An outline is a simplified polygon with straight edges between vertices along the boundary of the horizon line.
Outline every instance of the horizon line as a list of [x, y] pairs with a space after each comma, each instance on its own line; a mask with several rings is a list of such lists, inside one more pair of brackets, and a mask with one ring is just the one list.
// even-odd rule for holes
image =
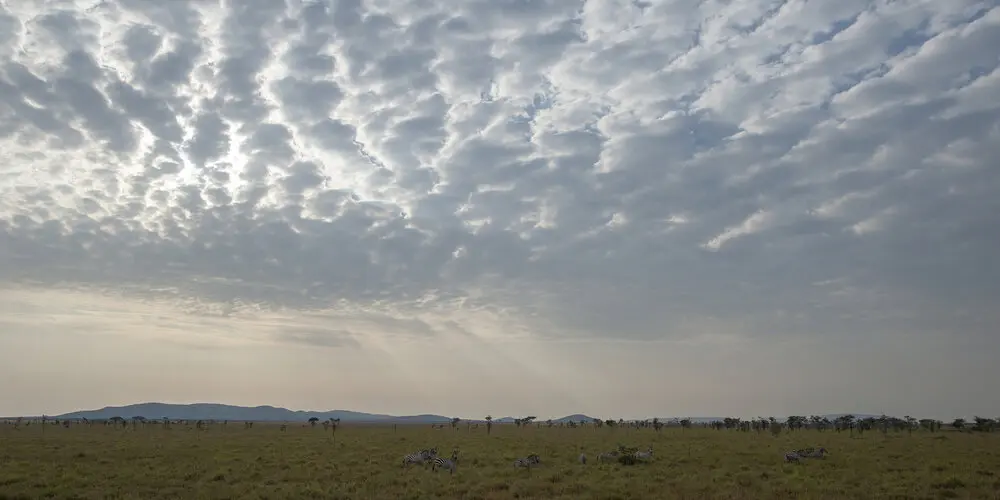
[[[446, 418], [459, 418], [463, 420], [485, 420], [485, 417], [457, 417], [439, 413], [428, 412], [416, 413], [398, 413], [394, 414], [345, 409], [314, 410], [292, 409], [287, 407], [262, 404], [252, 406], [226, 403], [200, 401], [196, 402], [176, 403], [157, 401], [146, 401], [146, 402], [111, 405], [90, 409], [79, 409], [55, 413], [42, 413], [30, 415], [5, 416], [0, 418], [39, 417], [56, 417], [77, 413], [94, 412], [112, 408], [125, 408], [146, 405], [159, 405], [182, 406], [211, 405], [249, 409], [270, 408], [298, 413], [321, 413], [346, 412], [366, 415], [399, 418], [427, 416], [432, 416]], [[631, 416], [627, 418], [623, 416], [614, 418], [614, 420], [636, 421], [649, 420], [654, 418], [665, 419], [711, 419], [738, 418], [745, 420], [749, 418], [737, 415], [713, 415], [709, 412], [701, 415], [696, 414], [661, 416], [657, 415], [641, 417]], [[748, 419], [767, 418], [783, 419], [792, 416], [806, 416], [853, 415], [876, 416], [883, 415], [900, 418], [907, 415], [894, 415], [887, 413], [865, 412], [824, 412], [822, 413], [798, 413], [786, 415], [757, 415]], [[544, 418], [536, 416], [535, 421], [558, 420], [577, 415], [582, 415], [592, 419], [598, 418], [583, 412], [575, 412], [556, 417]], [[523, 418], [509, 414], [492, 418], [495, 420]], [[932, 417], [915, 417], [919, 419]], [[600, 418], [605, 421], [609, 418]]]

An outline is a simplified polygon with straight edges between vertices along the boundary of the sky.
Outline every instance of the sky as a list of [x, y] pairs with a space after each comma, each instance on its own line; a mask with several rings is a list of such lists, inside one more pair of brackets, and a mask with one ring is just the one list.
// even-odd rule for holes
[[240, 0], [6, 1], [0, 1], [0, 380], [0, 415], [47, 414], [143, 402], [209, 402], [407, 414], [560, 416], [577, 412], [604, 418], [666, 416], [758, 416], [851, 412], [943, 418], [999, 415], [1000, 339], [1000, 5], [994, 0], [662, 0]]

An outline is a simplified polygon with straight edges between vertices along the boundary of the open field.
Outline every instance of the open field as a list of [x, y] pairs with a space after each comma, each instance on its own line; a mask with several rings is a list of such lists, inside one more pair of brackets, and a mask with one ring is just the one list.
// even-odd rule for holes
[[[341, 426], [334, 439], [329, 431], [292, 424], [283, 433], [278, 426], [259, 423], [249, 430], [233, 423], [200, 431], [178, 426], [168, 430], [156, 425], [124, 430], [96, 425], [49, 428], [0, 426], [0, 499], [57, 498], [176, 499], [381, 499], [641, 499], [780, 498], [795, 499], [880, 498], [917, 499], [957, 498], [1000, 499], [1000, 433], [928, 432], [867, 432], [861, 437], [830, 431], [801, 430], [774, 436], [768, 433], [669, 428], [657, 433], [650, 429], [549, 428], [496, 426], [488, 437], [483, 427], [433, 430], [428, 426]], [[461, 460], [455, 476], [417, 466], [401, 470], [402, 455], [435, 445], [445, 457], [458, 448]], [[653, 463], [630, 466], [596, 464], [596, 452], [614, 449], [620, 443], [655, 450]], [[832, 456], [799, 464], [783, 463], [783, 451], [810, 446], [826, 447]], [[514, 469], [512, 461], [532, 453], [539, 454], [543, 463], [533, 470]], [[582, 451], [589, 457], [586, 466], [577, 461]]]

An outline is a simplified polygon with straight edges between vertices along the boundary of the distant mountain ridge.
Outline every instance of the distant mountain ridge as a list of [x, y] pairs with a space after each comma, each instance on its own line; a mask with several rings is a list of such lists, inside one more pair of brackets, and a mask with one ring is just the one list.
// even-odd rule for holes
[[[60, 419], [78, 419], [101, 420], [116, 417], [129, 418], [140, 416], [149, 419], [161, 419], [165, 417], [171, 419], [196, 420], [268, 421], [283, 422], [306, 421], [314, 417], [321, 420], [338, 419], [344, 423], [383, 423], [414, 424], [449, 423], [453, 418], [440, 415], [428, 414], [401, 416], [369, 413], [346, 410], [314, 411], [294, 410], [266, 405], [253, 407], [209, 403], [176, 404], [152, 402], [121, 406], [110, 406], [95, 410], [77, 411], [52, 417]], [[561, 422], [585, 420], [589, 422], [593, 419], [584, 415], [577, 414], [552, 420], [557, 423]], [[498, 423], [514, 423], [513, 416], [494, 420]], [[461, 421], [486, 422], [481, 418], [467, 419]]]
[[[78, 411], [52, 417], [62, 419], [82, 419], [99, 420], [117, 417], [129, 418], [139, 416], [149, 419], [160, 419], [164, 418], [190, 420], [276, 421], [292, 422], [297, 421], [306, 421], [313, 417], [323, 420], [333, 418], [345, 423], [386, 423], [411, 424], [448, 423], [452, 418], [440, 415], [428, 414], [401, 416], [368, 413], [346, 410], [315, 411], [293, 410], [265, 405], [252, 407], [210, 403], [176, 404], [150, 402], [123, 406], [110, 406], [95, 410]], [[575, 414], [551, 420], [555, 423], [576, 422], [591, 422], [595, 418], [582, 414]], [[693, 423], [705, 423], [723, 419], [723, 417], [688, 417]], [[515, 417], [508, 416], [494, 419], [496, 423], [514, 423]], [[660, 421], [667, 422], [686, 417], [659, 417]], [[876, 417], [878, 415], [855, 414], [857, 418]], [[484, 422], [482, 418], [463, 419], [461, 421]], [[827, 414], [822, 416], [832, 419], [845, 414]], [[547, 419], [537, 418], [534, 422], [543, 422]], [[777, 419], [784, 420], [784, 416]]]
[[153, 403], [142, 403], [124, 406], [109, 406], [97, 410], [79, 411], [56, 416], [53, 418], [66, 419], [79, 419], [84, 418], [92, 420], [108, 419], [117, 416], [125, 418], [140, 416], [150, 419], [161, 419], [165, 417], [171, 419], [198, 420], [269, 421], [306, 421], [314, 417], [321, 420], [338, 419], [345, 423], [443, 423], [450, 422], [451, 418], [443, 416], [426, 414], [406, 416], [375, 414], [345, 410], [317, 411], [291, 410], [284, 408], [269, 406], [248, 407], [231, 405], [207, 403], [181, 404]]

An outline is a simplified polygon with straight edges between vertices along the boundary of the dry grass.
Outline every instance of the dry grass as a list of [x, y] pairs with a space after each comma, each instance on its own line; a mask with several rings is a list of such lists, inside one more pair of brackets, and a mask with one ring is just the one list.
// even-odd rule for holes
[[[248, 431], [239, 424], [199, 431], [177, 426], [167, 431], [156, 425], [126, 431], [98, 426], [48, 427], [43, 435], [37, 425], [18, 430], [0, 424], [0, 499], [40, 498], [193, 499], [421, 499], [425, 498], [470, 499], [676, 499], [741, 498], [759, 500], [775, 498], [797, 499], [878, 498], [917, 499], [957, 498], [1000, 499], [1000, 435], [951, 432], [905, 434], [870, 432], [859, 438], [833, 432], [799, 431], [774, 437], [767, 433], [703, 430], [572, 429], [496, 426], [491, 437], [483, 430], [431, 430], [429, 426], [367, 427], [342, 426], [333, 442], [330, 433], [294, 424], [284, 433], [275, 425], [258, 424]], [[445, 457], [456, 447], [462, 459], [454, 477], [417, 466], [405, 471], [400, 468], [402, 455], [435, 445]], [[638, 447], [654, 446], [654, 463], [629, 467], [595, 464], [596, 452], [615, 448], [620, 443]], [[782, 451], [809, 446], [825, 446], [833, 456], [800, 464], [783, 464]], [[544, 463], [531, 471], [511, 467], [513, 459], [537, 452]], [[590, 460], [586, 466], [576, 462], [582, 450]]]

